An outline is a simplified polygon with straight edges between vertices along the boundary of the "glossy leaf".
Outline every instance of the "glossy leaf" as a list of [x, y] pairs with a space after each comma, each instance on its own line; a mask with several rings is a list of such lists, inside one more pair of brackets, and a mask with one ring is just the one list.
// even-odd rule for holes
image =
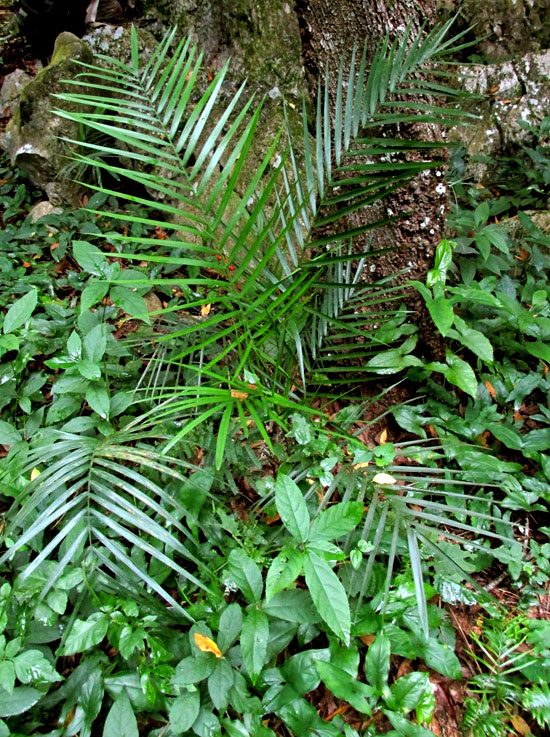
[[266, 579], [266, 590], [265, 599], [266, 603], [270, 601], [275, 594], [290, 586], [298, 577], [301, 573], [303, 566], [304, 555], [301, 551], [290, 548], [282, 551], [274, 558], [268, 571]]
[[284, 474], [279, 474], [275, 486], [275, 503], [282, 522], [293, 537], [299, 542], [303, 543], [307, 541], [309, 532], [310, 519], [305, 500], [301, 491], [293, 479]]
[[333, 696], [350, 704], [353, 708], [362, 713], [371, 715], [372, 711], [369, 700], [376, 694], [372, 686], [360, 682], [346, 671], [330, 663], [320, 661], [316, 661], [316, 667], [320, 677]]
[[38, 298], [38, 293], [36, 289], [32, 289], [14, 302], [9, 308], [4, 318], [3, 329], [4, 335], [14, 331], [23, 325], [29, 320], [37, 304]]
[[263, 611], [253, 608], [243, 620], [240, 644], [244, 666], [254, 686], [263, 668], [265, 661], [269, 636], [269, 624], [267, 616]]
[[372, 644], [369, 646], [365, 660], [365, 674], [368, 682], [374, 689], [376, 694], [380, 695], [388, 691], [388, 680], [390, 665], [391, 644], [389, 639], [383, 632], [376, 635]]
[[123, 694], [116, 699], [106, 717], [103, 732], [103, 737], [139, 737], [137, 722], [131, 703], [126, 694]]
[[349, 605], [344, 587], [325, 559], [309, 549], [304, 560], [305, 579], [312, 599], [318, 612], [328, 626], [345, 644], [349, 644], [350, 638], [351, 619]]
[[86, 620], [76, 619], [73, 624], [66, 638], [63, 650], [63, 655], [71, 655], [82, 652], [99, 644], [104, 638], [107, 632], [109, 622], [109, 618], [108, 614], [100, 612], [95, 612]]
[[170, 729], [176, 736], [189, 731], [197, 718], [200, 708], [200, 695], [198, 691], [185, 691], [178, 697], [169, 703], [169, 709]]

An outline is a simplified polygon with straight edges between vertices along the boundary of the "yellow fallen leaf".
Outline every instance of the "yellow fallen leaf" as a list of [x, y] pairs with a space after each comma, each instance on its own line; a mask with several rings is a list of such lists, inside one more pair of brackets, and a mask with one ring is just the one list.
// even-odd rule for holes
[[518, 734], [522, 735], [527, 735], [531, 733], [530, 727], [522, 717], [518, 715], [511, 715], [511, 721], [512, 725]]
[[384, 473], [378, 473], [373, 477], [373, 482], [380, 485], [394, 485], [397, 483], [396, 479], [392, 476], [388, 474]]
[[379, 444], [382, 445], [386, 443], [387, 439], [387, 430], [385, 429], [381, 432], [380, 437]]
[[34, 467], [31, 472], [31, 477], [30, 475], [31, 481], [34, 481], [40, 474], [40, 472], [38, 468]]
[[203, 304], [201, 307], [201, 317], [205, 317], [209, 315], [211, 310], [211, 304]]
[[367, 462], [359, 462], [353, 466], [353, 470], [357, 470], [368, 467], [369, 463]]
[[194, 639], [195, 643], [201, 652], [213, 653], [217, 658], [223, 658], [222, 654], [217, 644], [210, 638], [199, 633], [194, 633]]
[[247, 399], [249, 395], [248, 393], [235, 390], [231, 389], [231, 396], [232, 398], [236, 398], [242, 400]]

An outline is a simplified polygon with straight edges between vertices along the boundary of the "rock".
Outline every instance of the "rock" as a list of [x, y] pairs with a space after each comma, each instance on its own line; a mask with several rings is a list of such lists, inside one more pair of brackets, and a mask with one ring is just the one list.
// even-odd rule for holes
[[531, 53], [539, 53], [550, 47], [550, 17], [548, 0], [473, 0], [437, 0], [442, 17], [448, 17], [459, 13], [454, 27], [456, 31], [474, 26], [467, 37], [480, 39], [475, 45], [466, 51], [467, 56], [474, 52], [490, 62], [497, 62]]
[[[130, 26], [114, 25], [101, 25], [89, 30], [82, 40], [86, 42], [94, 53], [111, 56], [126, 64], [131, 63], [131, 31]], [[149, 55], [157, 47], [157, 41], [149, 30], [137, 27], [138, 45], [141, 60], [147, 60]]]
[[516, 155], [520, 144], [528, 145], [532, 143], [533, 137], [529, 127], [538, 125], [548, 113], [548, 100], [550, 96], [550, 50], [542, 54], [528, 54], [514, 61], [485, 65], [472, 65], [459, 68], [460, 84], [466, 89], [479, 95], [471, 104], [472, 111], [480, 116], [479, 120], [467, 126], [456, 127], [450, 133], [450, 138], [465, 145], [470, 160], [467, 167], [467, 176], [477, 182], [486, 183], [490, 178], [491, 165], [489, 160], [496, 160], [508, 155]]
[[56, 215], [58, 214], [62, 214], [63, 210], [61, 207], [57, 207], [52, 204], [49, 200], [43, 200], [45, 201], [38, 202], [31, 210], [29, 214], [32, 223], [35, 223], [42, 218], [52, 214]]
[[19, 103], [23, 88], [34, 78], [21, 69], [17, 69], [5, 77], [0, 92], [0, 118], [10, 118]]
[[19, 104], [7, 129], [7, 147], [12, 163], [26, 171], [32, 182], [43, 189], [54, 204], [65, 202], [75, 202], [81, 187], [71, 181], [63, 173], [70, 147], [62, 138], [79, 139], [78, 125], [53, 114], [52, 109], [56, 104], [50, 95], [67, 90], [62, 80], [73, 78], [83, 70], [74, 60], [91, 63], [92, 56], [89, 46], [71, 33], [65, 32], [58, 36], [50, 64], [39, 72], [36, 77], [23, 88]]
[[148, 312], [155, 312], [163, 309], [163, 305], [160, 299], [155, 292], [150, 291], [142, 297], [145, 301]]

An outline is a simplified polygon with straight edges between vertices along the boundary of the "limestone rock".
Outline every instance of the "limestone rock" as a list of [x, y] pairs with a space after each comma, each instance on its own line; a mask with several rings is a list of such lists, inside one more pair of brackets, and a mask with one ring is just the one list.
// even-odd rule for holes
[[456, 30], [473, 27], [468, 36], [480, 39], [478, 43], [466, 53], [480, 53], [487, 62], [497, 62], [531, 53], [539, 53], [550, 48], [550, 6], [548, 0], [474, 0], [438, 0], [442, 16], [447, 17], [459, 13], [455, 24]]
[[31, 210], [29, 214], [32, 223], [35, 223], [42, 218], [52, 214], [56, 215], [58, 214], [62, 214], [63, 210], [59, 207], [55, 207], [49, 200], [43, 200], [45, 201], [38, 202]]
[[[131, 63], [131, 27], [127, 25], [100, 25], [91, 29], [81, 39], [86, 42], [94, 53], [114, 57], [126, 64]], [[151, 32], [141, 27], [137, 27], [138, 45], [141, 59], [147, 59], [157, 45], [157, 41]]]
[[67, 31], [58, 36], [50, 64], [39, 72], [36, 77], [23, 88], [19, 104], [7, 129], [7, 147], [12, 162], [27, 172], [32, 182], [43, 189], [53, 203], [75, 201], [80, 187], [63, 175], [63, 168], [67, 163], [68, 145], [61, 138], [66, 137], [78, 140], [78, 125], [55, 115], [51, 110], [57, 105], [51, 94], [67, 90], [62, 80], [73, 78], [83, 70], [75, 61], [92, 62], [92, 54], [87, 44]]
[[16, 69], [5, 77], [0, 92], [0, 118], [10, 118], [19, 103], [23, 88], [34, 78], [22, 69]]
[[471, 103], [472, 111], [480, 116], [479, 120], [468, 126], [455, 128], [451, 133], [451, 139], [464, 144], [470, 158], [467, 175], [479, 183], [487, 180], [490, 167], [483, 159], [497, 159], [516, 153], [520, 144], [530, 145], [532, 136], [528, 126], [537, 126], [549, 112], [547, 102], [550, 97], [550, 51], [540, 54], [528, 54], [513, 61], [492, 64], [460, 67], [461, 85], [468, 90], [482, 96]]

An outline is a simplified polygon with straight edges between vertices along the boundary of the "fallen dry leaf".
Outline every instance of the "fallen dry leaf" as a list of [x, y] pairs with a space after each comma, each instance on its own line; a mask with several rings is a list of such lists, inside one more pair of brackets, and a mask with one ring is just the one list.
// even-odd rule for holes
[[199, 633], [194, 633], [194, 641], [198, 648], [202, 652], [212, 653], [218, 658], [223, 658], [222, 654], [217, 644], [210, 638]]

